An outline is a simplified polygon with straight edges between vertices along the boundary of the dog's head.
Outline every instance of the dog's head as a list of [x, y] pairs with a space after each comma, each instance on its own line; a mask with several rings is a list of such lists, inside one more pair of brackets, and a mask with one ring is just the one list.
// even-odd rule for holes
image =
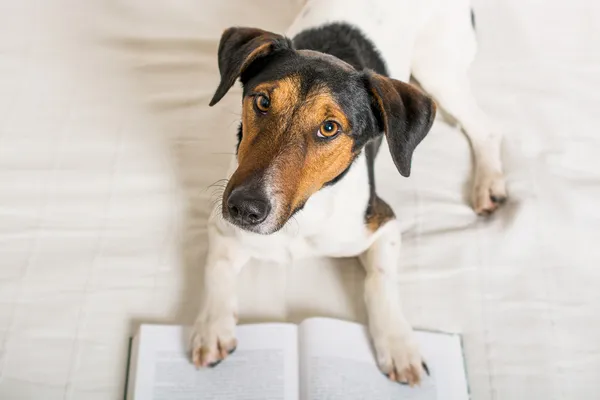
[[237, 156], [238, 168], [231, 177], [223, 194], [222, 213], [227, 220], [243, 229], [262, 234], [272, 233], [280, 229], [296, 211], [302, 208], [311, 195], [341, 177], [349, 168], [366, 143], [385, 132], [390, 152], [399, 172], [404, 176], [409, 176], [413, 151], [429, 130], [435, 115], [435, 103], [414, 87], [369, 71], [359, 71], [338, 58], [319, 52], [294, 49], [290, 40], [280, 35], [253, 28], [230, 28], [223, 33], [218, 50], [218, 58], [221, 81], [209, 105], [217, 104], [239, 77], [243, 85], [242, 116]]

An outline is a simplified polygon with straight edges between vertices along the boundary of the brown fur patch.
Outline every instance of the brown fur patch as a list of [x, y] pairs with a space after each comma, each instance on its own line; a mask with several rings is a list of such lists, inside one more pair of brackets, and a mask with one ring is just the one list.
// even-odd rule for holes
[[[238, 150], [238, 164], [243, 170], [256, 171], [264, 169], [277, 150], [285, 130], [284, 126], [287, 115], [292, 115], [294, 106], [298, 104], [300, 95], [299, 89], [300, 81], [296, 78], [292, 77], [275, 82], [262, 83], [255, 88], [253, 92], [266, 94], [270, 100], [270, 106], [266, 115], [257, 115], [254, 109], [254, 97], [248, 97], [243, 100], [242, 118], [243, 128], [243, 137]], [[251, 153], [251, 157], [246, 157]]]
[[[326, 183], [334, 179], [349, 166], [353, 158], [352, 150], [353, 144], [353, 140], [349, 137], [345, 135], [337, 138], [338, 142], [335, 146], [324, 146], [321, 149], [316, 146], [310, 146], [307, 152], [307, 156], [300, 170], [296, 188], [290, 188], [290, 194], [293, 194], [293, 199], [290, 208], [293, 210], [305, 202], [310, 196], [321, 188]], [[283, 174], [281, 180], [286, 181], [287, 177]]]
[[[254, 97], [250, 96], [244, 99], [242, 115], [243, 131], [242, 139], [238, 151], [238, 169], [231, 178], [230, 187], [234, 187], [255, 174], [266, 174], [279, 203], [278, 210], [278, 219], [283, 222], [314, 193], [345, 170], [354, 159], [353, 148], [354, 140], [348, 135], [351, 129], [348, 119], [329, 91], [325, 88], [313, 89], [305, 98], [301, 98], [300, 77], [288, 77], [279, 81], [262, 83], [252, 90], [256, 93], [263, 93], [269, 96], [270, 102], [269, 110], [263, 115], [256, 112], [253, 105]], [[329, 141], [317, 138], [317, 130], [326, 119], [338, 122], [342, 132]]]
[[368, 228], [371, 232], [375, 232], [383, 225], [387, 222], [395, 218], [395, 214], [389, 205], [384, 201], [380, 198], [376, 196], [370, 200], [365, 215], [365, 221]]

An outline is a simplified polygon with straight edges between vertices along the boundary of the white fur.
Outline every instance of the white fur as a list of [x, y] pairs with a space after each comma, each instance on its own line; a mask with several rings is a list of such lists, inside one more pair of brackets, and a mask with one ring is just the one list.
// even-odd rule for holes
[[[423, 372], [420, 355], [412, 337], [412, 328], [402, 315], [395, 276], [400, 247], [400, 232], [396, 221], [389, 222], [373, 234], [363, 223], [368, 197], [368, 184], [366, 163], [362, 155], [341, 181], [314, 194], [300, 213], [278, 232], [265, 236], [242, 231], [213, 214], [209, 222], [210, 247], [206, 265], [205, 302], [196, 323], [193, 337], [194, 361], [202, 366], [223, 357], [223, 350], [235, 346], [234, 331], [237, 309], [234, 278], [249, 258], [253, 258], [286, 263], [293, 259], [316, 256], [342, 257], [359, 256], [366, 270], [365, 293], [370, 330], [380, 367], [394, 379], [417, 383]], [[348, 22], [358, 27], [376, 44], [387, 64], [392, 78], [408, 81], [411, 72], [438, 103], [461, 123], [472, 145], [475, 157], [475, 183], [473, 191], [474, 208], [477, 212], [492, 211], [495, 207], [490, 196], [504, 197], [505, 192], [500, 155], [500, 135], [487, 120], [470, 93], [467, 77], [467, 70], [475, 54], [476, 42], [470, 19], [470, 5], [468, 0], [309, 0], [286, 34], [291, 37], [304, 29], [338, 21]]]

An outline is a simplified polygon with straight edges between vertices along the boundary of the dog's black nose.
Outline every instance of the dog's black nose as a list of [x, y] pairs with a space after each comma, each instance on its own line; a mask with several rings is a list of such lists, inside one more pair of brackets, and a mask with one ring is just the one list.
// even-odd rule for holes
[[259, 194], [252, 190], [249, 190], [242, 187], [233, 190], [229, 196], [227, 201], [227, 205], [230, 218], [236, 223], [248, 226], [254, 226], [259, 224], [266, 219], [270, 211], [270, 205], [269, 201]]

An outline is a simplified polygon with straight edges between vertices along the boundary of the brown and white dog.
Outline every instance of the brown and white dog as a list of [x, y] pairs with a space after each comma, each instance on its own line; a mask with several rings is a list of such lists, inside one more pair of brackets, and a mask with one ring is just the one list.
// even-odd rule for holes
[[[217, 54], [221, 80], [210, 104], [215, 105], [239, 78], [243, 86], [242, 110], [238, 149], [220, 207], [216, 209], [209, 221], [209, 250], [206, 262], [205, 300], [192, 332], [193, 362], [198, 366], [212, 366], [236, 348], [235, 329], [237, 313], [235, 277], [250, 258], [284, 263], [296, 258], [321, 256], [338, 257], [358, 256], [366, 270], [365, 295], [370, 331], [380, 369], [393, 380], [412, 384], [418, 384], [426, 368], [413, 337], [411, 326], [403, 316], [395, 277], [401, 239], [399, 226], [390, 207], [376, 194], [373, 163], [383, 138], [401, 175], [409, 177], [413, 151], [429, 131], [437, 111], [433, 99], [460, 123], [472, 146], [475, 163], [472, 203], [477, 214], [491, 213], [507, 198], [500, 156], [501, 134], [490, 124], [470, 93], [467, 71], [477, 49], [469, 0], [309, 0], [285, 36], [253, 28], [230, 28], [223, 33]], [[408, 83], [411, 73], [432, 98]], [[284, 229], [291, 216], [295, 216], [294, 229]]]

